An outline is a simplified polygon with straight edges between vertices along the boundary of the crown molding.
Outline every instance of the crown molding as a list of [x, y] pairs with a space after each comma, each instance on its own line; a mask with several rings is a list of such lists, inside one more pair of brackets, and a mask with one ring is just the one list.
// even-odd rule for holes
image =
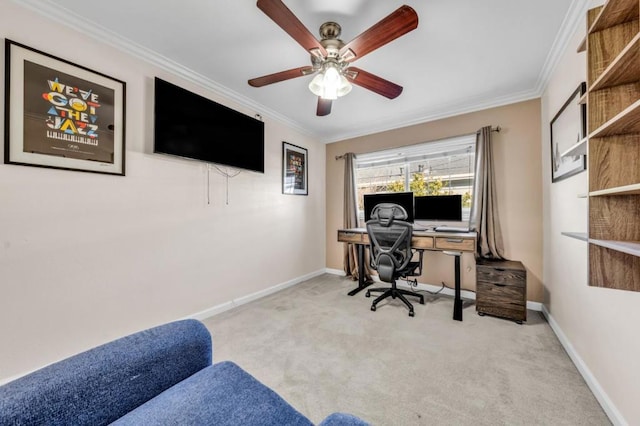
[[373, 121], [366, 123], [353, 131], [338, 134], [322, 140], [326, 144], [368, 135], [397, 129], [461, 115], [530, 100], [541, 97], [536, 90], [528, 90], [512, 94], [506, 95], [489, 99], [485, 98], [479, 98], [463, 100], [450, 105], [449, 107], [441, 107], [437, 111], [417, 112], [413, 114], [407, 113], [407, 119], [400, 122], [396, 120], [387, 122]]
[[548, 54], [537, 81], [535, 92], [542, 96], [547, 87], [552, 74], [568, 47], [569, 42], [581, 24], [584, 24], [587, 12], [589, 8], [589, 2], [585, 0], [573, 0], [561, 24], [560, 29]]
[[538, 98], [542, 96], [550, 80], [552, 74], [568, 47], [569, 42], [576, 31], [579, 25], [583, 23], [589, 6], [588, 2], [584, 0], [573, 0], [562, 22], [560, 29], [555, 38], [535, 85], [532, 89], [513, 94], [507, 95], [497, 98], [468, 100], [437, 111], [432, 111], [425, 114], [418, 113], [414, 114], [408, 113], [410, 118], [401, 122], [388, 123], [381, 123], [377, 121], [367, 123], [358, 130], [335, 135], [323, 140], [324, 143], [331, 143], [381, 132], [400, 128], [487, 109]]
[[79, 19], [69, 19], [70, 16], [79, 17], [75, 12], [54, 4], [48, 0], [11, 0], [14, 2], [36, 13], [83, 34], [135, 57], [185, 80], [234, 102], [265, 117], [275, 120], [305, 135], [318, 139], [317, 135], [287, 117], [196, 72], [152, 50], [138, 44], [85, 18]]
[[386, 122], [374, 121], [366, 123], [357, 129], [324, 137], [307, 129], [297, 122], [188, 68], [181, 64], [127, 39], [116, 33], [86, 19], [68, 20], [69, 16], [78, 16], [75, 12], [54, 4], [48, 0], [11, 0], [15, 3], [77, 31], [171, 73], [176, 76], [232, 101], [246, 108], [283, 124], [303, 134], [316, 139], [325, 144], [428, 122], [541, 97], [549, 82], [551, 75], [568, 46], [568, 42], [584, 19], [589, 6], [586, 0], [573, 0], [541, 70], [534, 88], [513, 94], [491, 99], [479, 98], [458, 102], [450, 106], [427, 112], [413, 111], [407, 113], [407, 119], [402, 121]]

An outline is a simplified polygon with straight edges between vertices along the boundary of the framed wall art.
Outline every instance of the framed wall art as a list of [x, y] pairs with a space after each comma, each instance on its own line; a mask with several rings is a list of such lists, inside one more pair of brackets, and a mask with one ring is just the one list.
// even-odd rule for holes
[[283, 152], [282, 193], [287, 194], [308, 195], [308, 164], [307, 149], [285, 142], [283, 142]]
[[586, 91], [586, 83], [582, 81], [552, 120], [550, 124], [551, 139], [552, 182], [556, 182], [586, 170], [586, 104], [578, 102]]
[[6, 59], [5, 132], [5, 163], [120, 175], [125, 175], [125, 83], [100, 73], [9, 40], [5, 40]]

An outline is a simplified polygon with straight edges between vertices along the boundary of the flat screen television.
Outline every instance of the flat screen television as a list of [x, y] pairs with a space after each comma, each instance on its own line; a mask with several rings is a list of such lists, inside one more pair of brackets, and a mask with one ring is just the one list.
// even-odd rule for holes
[[462, 221], [462, 197], [459, 193], [452, 195], [443, 195], [421, 196], [416, 196], [414, 201], [415, 205], [415, 220], [421, 220], [444, 221]]
[[365, 222], [370, 220], [373, 209], [377, 204], [384, 203], [392, 203], [400, 205], [407, 211], [408, 217], [406, 221], [413, 223], [414, 219], [414, 197], [413, 192], [399, 192], [395, 193], [386, 193], [364, 194], [364, 214]]
[[264, 173], [264, 122], [246, 115], [156, 77], [155, 81], [154, 110], [154, 152], [198, 160]]

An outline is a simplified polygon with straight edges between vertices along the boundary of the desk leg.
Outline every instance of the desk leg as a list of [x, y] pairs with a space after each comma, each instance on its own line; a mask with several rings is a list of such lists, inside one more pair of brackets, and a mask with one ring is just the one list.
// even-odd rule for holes
[[459, 321], [463, 320], [462, 306], [463, 307], [461, 296], [460, 263], [460, 256], [455, 256], [455, 295], [453, 315], [453, 319]]
[[357, 244], [358, 256], [358, 287], [352, 290], [348, 294], [349, 296], [353, 296], [363, 289], [372, 284], [372, 282], [366, 283], [364, 277], [364, 252], [365, 248], [363, 244]]

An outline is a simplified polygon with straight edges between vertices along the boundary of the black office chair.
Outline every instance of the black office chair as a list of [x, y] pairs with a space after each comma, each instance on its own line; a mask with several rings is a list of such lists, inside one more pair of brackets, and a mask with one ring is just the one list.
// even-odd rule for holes
[[370, 291], [384, 291], [372, 303], [371, 310], [375, 312], [377, 303], [388, 297], [397, 298], [403, 301], [409, 309], [409, 316], [414, 317], [414, 312], [413, 306], [404, 295], [418, 297], [421, 304], [424, 304], [424, 296], [413, 291], [397, 288], [396, 279], [420, 275], [422, 266], [422, 252], [419, 251], [419, 261], [413, 261], [414, 252], [411, 248], [411, 243], [413, 228], [412, 224], [405, 221], [408, 216], [404, 208], [396, 204], [383, 203], [375, 206], [371, 214], [371, 219], [365, 223], [370, 241], [370, 263], [372, 268], [377, 270], [381, 281], [391, 283], [391, 287], [367, 289], [366, 297], [370, 297]]

